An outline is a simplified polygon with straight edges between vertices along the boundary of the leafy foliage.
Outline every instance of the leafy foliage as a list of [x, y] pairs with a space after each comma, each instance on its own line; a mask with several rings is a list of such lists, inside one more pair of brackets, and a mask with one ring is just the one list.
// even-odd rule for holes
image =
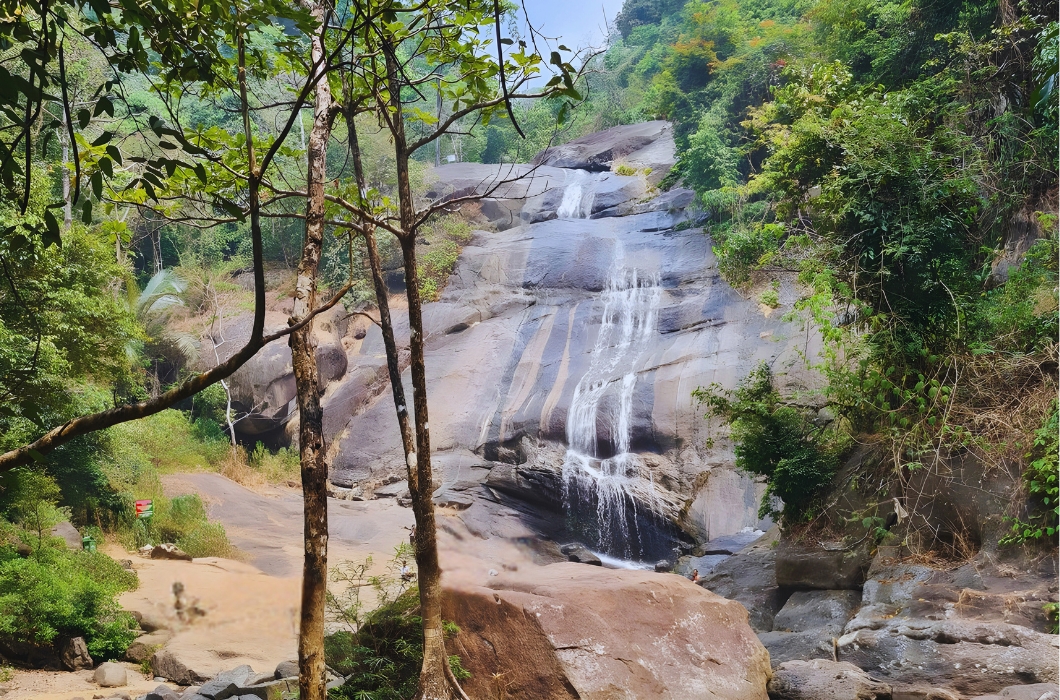
[[[811, 320], [826, 341], [821, 369], [829, 380], [826, 396], [840, 417], [836, 430], [875, 434], [889, 443], [897, 480], [950, 450], [969, 450], [993, 464], [1012, 464], [1031, 439], [1027, 425], [1042, 425], [1043, 397], [1055, 393], [1057, 310], [1055, 187], [1057, 182], [1056, 4], [1000, 5], [959, 0], [951, 3], [818, 0], [767, 3], [750, 0], [681, 3], [683, 10], [664, 12], [662, 1], [627, 0], [621, 34], [604, 61], [625, 80], [627, 100], [640, 100], [642, 110], [674, 120], [680, 161], [669, 181], [695, 188], [723, 275], [736, 286], [796, 272], [803, 294], [794, 311]], [[796, 415], [729, 397], [719, 405], [733, 421], [738, 456], [760, 459], [759, 449], [792, 451], [791, 445], [764, 445], [748, 426], [769, 414], [780, 437], [800, 434]], [[1011, 250], [1040, 238], [1017, 265]], [[777, 473], [775, 465], [760, 462], [756, 473]], [[825, 473], [803, 465], [813, 482]]]
[[1060, 526], [1060, 462], [1060, 416], [1054, 401], [1052, 413], [1044, 425], [1035, 432], [1032, 452], [1026, 456], [1031, 460], [1023, 473], [1023, 479], [1030, 498], [1030, 513], [1026, 519], [1015, 518], [1012, 527], [1012, 533], [1001, 541], [1010, 544], [1038, 540], [1055, 542]]
[[[340, 586], [342, 592], [338, 595], [328, 592], [328, 610], [333, 620], [344, 628], [325, 638], [325, 653], [328, 665], [348, 678], [343, 685], [328, 692], [330, 698], [356, 700], [407, 700], [415, 695], [423, 653], [422, 623], [419, 614], [419, 591], [416, 585], [412, 547], [402, 543], [395, 549], [395, 554], [383, 575], [368, 575], [373, 566], [372, 558], [359, 562], [345, 562], [332, 569], [331, 579]], [[462, 667], [458, 656], [449, 656], [450, 667], [457, 679], [467, 679], [471, 675]], [[361, 598], [361, 589], [370, 585], [376, 594], [377, 606], [371, 610]], [[444, 622], [444, 631], [447, 636], [455, 636], [460, 629], [452, 622]]]
[[[91, 656], [98, 659], [119, 658], [136, 636], [136, 624], [131, 616], [121, 611], [116, 600], [117, 594], [137, 587], [136, 574], [126, 571], [104, 554], [66, 549], [65, 543], [50, 536], [50, 528], [68, 515], [57, 507], [60, 491], [54, 479], [35, 470], [17, 469], [5, 474], [0, 484], [0, 514], [17, 522], [22, 528], [10, 527], [0, 518], [0, 641], [47, 647], [60, 638], [84, 636]], [[19, 544], [30, 547], [28, 557], [18, 551]]]
[[707, 418], [717, 416], [731, 426], [731, 437], [735, 444], [736, 465], [750, 474], [765, 477], [768, 487], [760, 508], [760, 517], [782, 515], [785, 523], [792, 524], [808, 519], [819, 511], [821, 497], [829, 486], [838, 466], [834, 437], [815, 427], [803, 410], [783, 403], [773, 384], [772, 373], [768, 365], [762, 362], [734, 391], [726, 391], [716, 384], [695, 390], [694, 397], [708, 408]]
[[83, 636], [93, 658], [106, 660], [120, 657], [136, 637], [136, 624], [132, 616], [121, 611], [116, 602], [118, 593], [136, 588], [135, 575], [126, 571], [104, 554], [72, 551], [45, 546], [24, 560], [9, 549], [0, 549], [0, 637], [16, 642], [47, 646], [59, 638]]

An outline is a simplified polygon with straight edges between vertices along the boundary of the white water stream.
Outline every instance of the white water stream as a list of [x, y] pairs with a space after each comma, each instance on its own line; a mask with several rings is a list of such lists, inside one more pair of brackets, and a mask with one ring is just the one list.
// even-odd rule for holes
[[557, 210], [557, 218], [561, 219], [580, 218], [587, 218], [592, 206], [593, 195], [591, 191], [588, 197], [584, 195], [590, 180], [590, 175], [587, 171], [576, 169], [569, 171], [566, 175], [566, 184], [560, 204]]
[[[641, 496], [645, 495], [637, 456], [630, 452], [634, 394], [639, 361], [652, 344], [656, 329], [661, 296], [658, 276], [646, 276], [626, 264], [623, 248], [618, 241], [615, 260], [605, 288], [600, 294], [603, 310], [599, 333], [593, 348], [589, 367], [576, 386], [566, 421], [567, 450], [563, 466], [564, 498], [568, 515], [577, 520], [595, 514], [591, 548], [628, 559], [641, 556], [643, 552], [643, 537], [639, 530], [635, 486], [639, 481]], [[654, 491], [649, 481], [648, 496], [649, 509]], [[600, 431], [609, 438], [601, 450]]]

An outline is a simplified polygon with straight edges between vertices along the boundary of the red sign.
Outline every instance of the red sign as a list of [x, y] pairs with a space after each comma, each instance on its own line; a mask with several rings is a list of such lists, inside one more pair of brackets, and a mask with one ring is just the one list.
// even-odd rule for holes
[[135, 503], [135, 511], [137, 519], [147, 518], [153, 515], [153, 501], [148, 499], [146, 500], [137, 500]]

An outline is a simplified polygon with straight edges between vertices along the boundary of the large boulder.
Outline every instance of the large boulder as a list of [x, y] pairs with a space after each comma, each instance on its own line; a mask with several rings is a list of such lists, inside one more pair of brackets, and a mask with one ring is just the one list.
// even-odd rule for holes
[[1039, 683], [1034, 684], [1011, 686], [1006, 687], [994, 694], [978, 696], [971, 700], [1060, 700], [1060, 686], [1056, 683]]
[[127, 648], [124, 658], [128, 661], [139, 664], [147, 660], [171, 638], [173, 634], [168, 630], [160, 629], [154, 632], [140, 636]]
[[841, 546], [831, 549], [783, 540], [779, 546], [776, 558], [776, 570], [777, 584], [782, 587], [798, 589], [845, 590], [860, 590], [871, 562], [867, 547], [862, 546], [849, 549]]
[[78, 550], [83, 548], [82, 536], [68, 521], [64, 521], [52, 527], [51, 532], [52, 537], [57, 537], [62, 538], [68, 548]]
[[1056, 636], [1033, 631], [1021, 626], [956, 619], [934, 620], [898, 617], [886, 619], [862, 617], [858, 615], [848, 624], [846, 632], [838, 641], [839, 656], [881, 676], [905, 682], [939, 685], [953, 688], [967, 695], [987, 694], [1020, 682], [1056, 683], [1058, 677], [1057, 660], [1059, 652]]
[[501, 689], [510, 698], [532, 700], [567, 698], [601, 699], [610, 697], [665, 699], [723, 698], [734, 700], [765, 700], [769, 668], [768, 656], [747, 623], [746, 611], [737, 603], [725, 600], [678, 576], [633, 570], [612, 570], [562, 563], [497, 576], [488, 587], [447, 585], [443, 609], [444, 617], [457, 623], [461, 630], [449, 646], [473, 675], [464, 684], [471, 697], [492, 697]]
[[169, 650], [161, 649], [153, 654], [150, 661], [152, 671], [156, 676], [161, 677], [181, 685], [189, 685], [206, 682], [210, 677], [188, 666]]
[[925, 565], [877, 558], [869, 571], [858, 612], [845, 626], [843, 635], [837, 640], [837, 656], [889, 681], [945, 687], [969, 696], [995, 693], [1006, 687], [1031, 683], [1056, 683], [1058, 679], [1058, 636], [1034, 630], [1037, 619], [1030, 614], [1041, 607], [1055, 583], [1055, 575], [1041, 576], [1027, 570], [1017, 581], [1010, 578], [1010, 570], [993, 571], [985, 559], [975, 562], [980, 568], [963, 567], [953, 570], [938, 570]]
[[774, 618], [785, 602], [785, 593], [777, 586], [775, 570], [776, 545], [780, 536], [779, 528], [773, 527], [754, 544], [715, 565], [713, 571], [701, 580], [700, 585], [726, 598], [740, 602], [748, 610], [750, 626], [757, 632], [770, 632], [773, 628]]
[[781, 664], [774, 672], [768, 686], [770, 700], [891, 700], [891, 688], [888, 684], [874, 679], [853, 664], [826, 660], [800, 661], [796, 660]]
[[299, 666], [297, 660], [289, 660], [278, 663], [274, 671], [274, 679], [280, 679], [292, 677], [298, 677], [299, 673]]
[[827, 659], [833, 658], [835, 651], [835, 640], [843, 634], [844, 627], [860, 604], [861, 596], [859, 592], [850, 590], [830, 591], [799, 591], [792, 594], [773, 620], [772, 631], [760, 633], [759, 637], [770, 653], [771, 662], [775, 666], [787, 661], [822, 658]]
[[[267, 344], [228, 379], [235, 411], [248, 414], [236, 423], [236, 431], [250, 438], [278, 433], [296, 413], [296, 393], [290, 347], [285, 341]], [[313, 331], [321, 391], [346, 375], [348, 360], [342, 339], [344, 308], [338, 305], [314, 318]], [[250, 336], [254, 314], [248, 312], [220, 321], [214, 335], [205, 339], [200, 350], [202, 369], [225, 361], [242, 347]], [[266, 334], [287, 327], [288, 314], [271, 309], [266, 315]]]

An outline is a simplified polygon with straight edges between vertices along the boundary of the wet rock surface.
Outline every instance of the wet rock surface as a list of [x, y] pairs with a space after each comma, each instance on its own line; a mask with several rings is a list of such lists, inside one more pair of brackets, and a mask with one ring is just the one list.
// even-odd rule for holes
[[[602, 377], [609, 383], [595, 400], [595, 438], [601, 460], [625, 449], [623, 467], [631, 476], [623, 489], [640, 515], [630, 524], [636, 549], [649, 561], [683, 555], [671, 549], [763, 526], [756, 513], [765, 486], [732, 469], [731, 445], [707, 440], [711, 429], [692, 399], [691, 390], [715, 382], [731, 387], [759, 361], [770, 361], [783, 385], [810, 389], [819, 379], [804, 370], [800, 353], [814, 352], [816, 338], [737, 294], [718, 274], [709, 236], [688, 224], [694, 193], [679, 188], [663, 193], [655, 187], [675, 162], [672, 128], [664, 121], [608, 129], [542, 153], [532, 164], [508, 166], [456, 163], [432, 170], [427, 177], [429, 198], [444, 199], [475, 193], [488, 195], [477, 207], [491, 223], [465, 246], [442, 297], [424, 309], [432, 441], [439, 479], [437, 505], [465, 511], [498, 493], [559, 512], [571, 495], [563, 468], [568, 442], [567, 430], [575, 394], [600, 352], [601, 336], [614, 332], [611, 305], [616, 274], [635, 289], [651, 286], [652, 307], [643, 311], [650, 337], [626, 353], [631, 387], [620, 377]], [[333, 494], [349, 500], [385, 496], [380, 488], [405, 474], [390, 395], [381, 333], [373, 324], [355, 325], [337, 308], [315, 321]], [[296, 412], [289, 349], [275, 342], [232, 378], [233, 398], [253, 415], [239, 422], [246, 434], [280, 436]], [[236, 349], [249, 330], [249, 318], [240, 317], [221, 330], [225, 349]], [[399, 347], [407, 345], [409, 323], [398, 308], [393, 319]], [[269, 328], [285, 326], [287, 317], [276, 307], [265, 321]], [[619, 412], [628, 415], [620, 432], [613, 424]], [[468, 454], [478, 460], [473, 469], [462, 466]], [[658, 542], [640, 542], [658, 528]], [[484, 488], [451, 485], [470, 481]]]
[[[651, 311], [652, 339], [627, 357], [635, 366], [628, 400], [619, 380], [600, 391], [596, 437], [602, 458], [620, 449], [609, 419], [623, 401], [629, 401], [628, 443], [630, 468], [639, 474], [627, 491], [650, 513], [697, 540], [707, 540], [761, 525], [757, 513], [763, 486], [724, 465], [732, 463], [727, 445], [707, 448], [707, 426], [691, 398], [692, 389], [715, 381], [732, 387], [758, 360], [770, 360], [787, 381], [804, 384], [810, 380], [797, 370], [799, 341], [807, 340], [792, 326], [760, 314], [755, 303], [743, 299], [718, 277], [708, 238], [699, 229], [673, 230], [688, 196], [670, 192], [655, 212], [591, 220], [583, 217], [642, 195], [644, 185], [638, 178], [578, 171], [557, 188], [558, 196], [574, 187], [572, 178], [583, 177], [579, 216], [518, 225], [499, 232], [478, 232], [464, 251], [442, 298], [424, 309], [432, 441], [442, 464], [448, 454], [477, 454], [479, 461], [474, 479], [499, 492], [553, 509], [564, 507], [564, 463], [568, 421], [576, 389], [592, 365], [595, 345], [604, 329], [605, 292], [617, 264], [658, 287], [657, 307]], [[362, 408], [352, 412], [331, 442], [332, 480], [339, 487], [376, 484], [392, 477], [402, 465], [395, 418], [388, 392], [380, 392]], [[383, 354], [379, 330], [369, 327], [338, 395], [363, 362]], [[443, 483], [467, 479], [439, 468]], [[399, 339], [407, 335], [405, 318], [397, 318]], [[672, 556], [667, 544], [651, 559]], [[458, 507], [470, 507], [466, 499], [450, 499]], [[527, 212], [535, 203], [528, 200], [520, 211]], [[563, 199], [551, 203], [553, 216]], [[537, 196], [547, 205], [548, 190]], [[474, 498], [483, 492], [464, 490]]]

